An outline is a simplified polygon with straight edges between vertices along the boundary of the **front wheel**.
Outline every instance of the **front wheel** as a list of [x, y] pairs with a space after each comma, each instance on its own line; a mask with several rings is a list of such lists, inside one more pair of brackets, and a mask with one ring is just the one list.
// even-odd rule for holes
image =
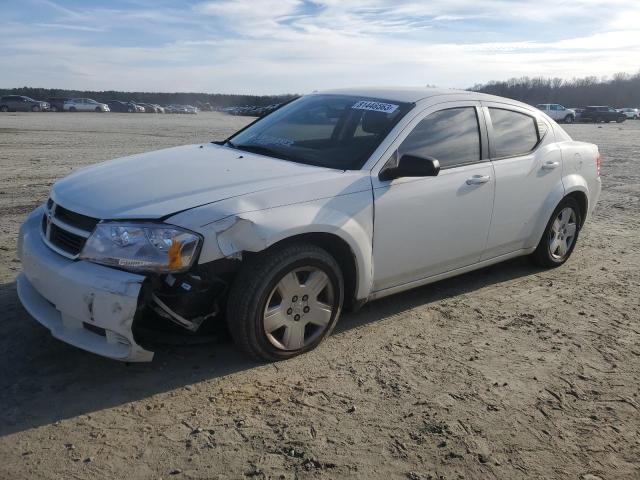
[[344, 283], [342, 273], [336, 260], [326, 251], [312, 244], [298, 243], [267, 250], [255, 258], [247, 260], [234, 280], [228, 299], [227, 324], [232, 337], [237, 345], [255, 359], [271, 361], [290, 358], [313, 349], [332, 331], [340, 315], [344, 294]]
[[621, 123], [625, 122], [626, 118], [627, 117], [618, 117], [616, 121], [617, 123]]
[[31, 110], [33, 112], [40, 112], [41, 110], [42, 109], [38, 106], [33, 106]]
[[95, 110], [95, 112], [102, 113], [103, 111], [100, 107], [96, 107]]
[[580, 207], [575, 199], [571, 197], [567, 197], [561, 201], [554, 211], [546, 227], [543, 235], [536, 249], [531, 257], [534, 262], [540, 266], [548, 268], [558, 267], [567, 261], [574, 249], [577, 241], [581, 224], [582, 215]]
[[570, 124], [574, 122], [574, 117], [572, 115], [568, 115], [564, 118], [564, 122], [568, 124]]

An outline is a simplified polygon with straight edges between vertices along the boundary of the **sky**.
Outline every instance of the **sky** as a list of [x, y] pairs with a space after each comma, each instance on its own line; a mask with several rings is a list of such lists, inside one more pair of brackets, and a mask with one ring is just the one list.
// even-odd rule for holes
[[426, 86], [467, 88], [475, 84], [521, 76], [561, 77], [610, 76], [617, 72], [640, 72], [640, 0], [389, 0], [215, 0], [211, 1], [127, 0], [0, 0], [0, 59], [0, 88], [24, 86], [70, 89], [261, 94], [298, 93], [348, 86]]

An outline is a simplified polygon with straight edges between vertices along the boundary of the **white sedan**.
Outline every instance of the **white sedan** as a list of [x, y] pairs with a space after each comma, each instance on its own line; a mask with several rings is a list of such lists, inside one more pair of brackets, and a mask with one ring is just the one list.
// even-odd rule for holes
[[540, 110], [512, 100], [477, 93], [429, 89], [348, 89], [309, 94], [276, 110], [222, 142], [184, 146], [137, 155], [85, 168], [55, 183], [46, 203], [31, 213], [21, 228], [18, 248], [24, 269], [17, 281], [19, 297], [26, 309], [58, 338], [73, 345], [117, 360], [148, 361], [153, 357], [150, 330], [169, 327], [194, 333], [206, 322], [225, 321], [238, 346], [252, 357], [269, 360], [285, 359], [313, 349], [330, 334], [345, 307], [352, 309], [372, 300], [526, 254], [541, 267], [559, 267], [568, 260], [600, 193], [600, 156], [596, 145], [573, 141], [564, 130]]
[[90, 111], [101, 112], [109, 112], [110, 110], [108, 104], [100, 103], [92, 99], [84, 98], [74, 98], [74, 99], [65, 100], [63, 108], [65, 111], [74, 112]]

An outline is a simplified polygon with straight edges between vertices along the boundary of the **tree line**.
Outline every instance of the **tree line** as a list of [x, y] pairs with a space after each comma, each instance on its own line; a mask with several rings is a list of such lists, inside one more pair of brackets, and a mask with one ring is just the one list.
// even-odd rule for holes
[[514, 78], [504, 81], [494, 81], [484, 84], [476, 84], [469, 90], [511, 98], [532, 105], [543, 103], [558, 103], [568, 107], [576, 107], [590, 105], [608, 105], [616, 108], [629, 107], [640, 108], [640, 72], [635, 74], [617, 73], [611, 78], [598, 78], [594, 76], [565, 80], [558, 78], [528, 77]]
[[25, 87], [20, 88], [0, 89], [0, 95], [21, 95], [40, 100], [57, 97], [70, 98], [90, 98], [100, 102], [105, 102], [113, 100], [129, 101], [164, 105], [175, 104], [188, 104], [198, 106], [207, 104], [214, 108], [249, 105], [254, 106], [265, 106], [285, 102], [297, 96], [289, 94], [281, 95], [269, 95], [263, 96], [249, 95], [193, 93], [176, 92], [172, 93], [145, 92], [101, 91], [91, 91], [56, 89]]
[[[564, 80], [560, 78], [528, 77], [512, 78], [505, 81], [492, 81], [485, 84], [476, 84], [469, 90], [511, 98], [533, 105], [541, 103], [559, 103], [566, 106], [607, 105], [618, 108], [625, 107], [640, 107], [640, 72], [635, 74], [617, 73], [611, 78], [598, 78], [594, 76]], [[173, 93], [106, 91], [89, 91], [22, 87], [9, 89], [0, 89], [0, 95], [22, 95], [41, 100], [54, 97], [77, 98], [91, 98], [100, 102], [112, 100], [130, 101], [165, 105], [172, 104], [191, 104], [197, 106], [207, 105], [216, 108], [247, 105], [264, 106], [288, 101], [298, 96], [293, 94], [259, 96], [253, 95], [218, 94], [177, 92]]]

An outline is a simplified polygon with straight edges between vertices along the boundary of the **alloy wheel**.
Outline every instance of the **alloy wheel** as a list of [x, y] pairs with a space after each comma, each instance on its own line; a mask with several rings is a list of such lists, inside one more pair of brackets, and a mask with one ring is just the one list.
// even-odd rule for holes
[[280, 279], [271, 292], [266, 303], [263, 315], [263, 327], [268, 340], [272, 345], [281, 350], [298, 350], [312, 343], [320, 337], [328, 328], [334, 312], [335, 296], [334, 288], [328, 276], [324, 271], [317, 267], [308, 266], [299, 268], [289, 272]]

